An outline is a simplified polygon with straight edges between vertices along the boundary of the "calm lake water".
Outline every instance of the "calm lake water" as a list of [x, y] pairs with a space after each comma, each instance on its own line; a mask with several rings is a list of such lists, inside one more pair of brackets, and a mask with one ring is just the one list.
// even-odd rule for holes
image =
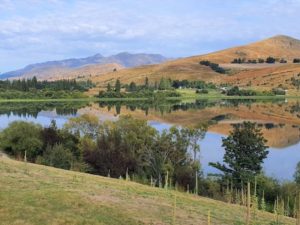
[[82, 114], [89, 113], [97, 115], [102, 120], [115, 120], [121, 115], [129, 114], [136, 118], [148, 120], [149, 124], [159, 130], [168, 129], [171, 125], [186, 126], [195, 126], [200, 123], [205, 123], [209, 124], [209, 129], [204, 139], [199, 143], [201, 147], [201, 163], [205, 174], [210, 173], [217, 173], [218, 171], [208, 165], [209, 162], [221, 161], [225, 150], [221, 147], [223, 138], [231, 131], [233, 124], [241, 123], [244, 120], [257, 122], [268, 142], [270, 152], [264, 164], [264, 170], [267, 175], [273, 176], [281, 180], [291, 180], [295, 171], [296, 165], [300, 160], [300, 100], [287, 100], [269, 101], [247, 100], [196, 100], [198, 101], [180, 102], [164, 102], [160, 103], [144, 102], [120, 102], [74, 103], [0, 103], [0, 129], [4, 129], [10, 123], [17, 120], [31, 121], [48, 127], [52, 119], [56, 120], [58, 126], [62, 127], [69, 118], [78, 116]]

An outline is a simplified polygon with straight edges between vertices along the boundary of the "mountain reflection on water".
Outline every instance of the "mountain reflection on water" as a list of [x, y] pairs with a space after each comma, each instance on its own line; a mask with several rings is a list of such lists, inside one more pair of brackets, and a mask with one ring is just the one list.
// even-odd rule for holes
[[17, 120], [25, 120], [39, 123], [45, 126], [49, 125], [51, 120], [55, 119], [60, 127], [71, 117], [75, 117], [85, 113], [91, 113], [96, 115], [103, 120], [112, 120], [116, 119], [121, 115], [129, 114], [136, 118], [148, 120], [151, 125], [159, 130], [175, 125], [184, 126], [196, 126], [200, 123], [206, 123], [208, 126], [208, 131], [204, 140], [200, 142], [201, 148], [201, 161], [205, 172], [217, 172], [207, 165], [209, 161], [222, 161], [224, 151], [221, 146], [223, 137], [229, 133], [233, 124], [238, 124], [244, 121], [251, 121], [256, 122], [261, 129], [271, 148], [269, 156], [264, 165], [267, 174], [272, 175], [281, 179], [292, 179], [296, 164], [300, 159], [300, 101], [296, 100], [276, 100], [272, 101], [264, 100], [226, 100], [214, 99], [212, 100], [196, 100], [184, 102], [176, 101], [165, 101], [161, 102], [143, 101], [83, 102], [49, 102], [27, 103], [0, 103], [0, 129], [4, 128], [11, 122]]

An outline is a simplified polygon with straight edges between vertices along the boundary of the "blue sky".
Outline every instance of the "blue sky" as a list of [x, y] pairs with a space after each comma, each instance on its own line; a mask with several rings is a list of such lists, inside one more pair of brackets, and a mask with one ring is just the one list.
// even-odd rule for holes
[[31, 63], [76, 57], [84, 57], [98, 53], [109, 55], [125, 51], [133, 52], [159, 53], [169, 57], [181, 57], [201, 54], [270, 37], [279, 34], [283, 34], [300, 38], [299, 20], [300, 0], [171, 0], [39, 0], [0, 0], [0, 72], [17, 69]]

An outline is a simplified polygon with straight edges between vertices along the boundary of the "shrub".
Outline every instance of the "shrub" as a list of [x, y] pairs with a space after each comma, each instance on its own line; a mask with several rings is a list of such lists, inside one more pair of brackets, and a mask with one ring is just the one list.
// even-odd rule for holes
[[230, 96], [254, 96], [258, 94], [255, 91], [251, 90], [240, 90], [239, 87], [236, 86], [227, 91], [227, 95]]
[[272, 57], [269, 57], [266, 59], [266, 63], [272, 64], [275, 63], [276, 59]]
[[271, 90], [273, 91], [272, 92], [276, 95], [285, 95], [286, 94], [285, 90], [284, 90], [280, 88], [275, 88]]
[[208, 94], [209, 93], [207, 89], [197, 89], [196, 92], [198, 94]]
[[0, 133], [0, 147], [7, 153], [18, 158], [23, 158], [26, 150], [26, 155], [28, 160], [34, 162], [37, 156], [42, 152], [42, 148], [43, 144], [41, 140], [41, 136], [40, 134], [41, 130], [41, 126], [35, 124], [22, 121], [17, 121], [12, 123], [5, 129]]
[[287, 63], [287, 60], [283, 59], [282, 60], [281, 58], [280, 63]]
[[300, 58], [295, 58], [293, 61], [293, 63], [300, 63]]
[[60, 144], [52, 146], [48, 146], [41, 159], [40, 158], [41, 164], [42, 164], [55, 167], [57, 168], [66, 169], [68, 170], [71, 169], [74, 158], [70, 150], [64, 148], [64, 146]]

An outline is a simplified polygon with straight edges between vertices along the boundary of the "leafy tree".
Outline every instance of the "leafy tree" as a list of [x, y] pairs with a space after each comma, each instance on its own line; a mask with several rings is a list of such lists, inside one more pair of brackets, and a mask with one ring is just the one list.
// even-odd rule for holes
[[95, 145], [88, 141], [85, 141], [85, 146], [92, 146], [92, 149], [86, 147], [84, 153], [84, 160], [93, 168], [93, 172], [97, 174], [106, 175], [110, 171], [111, 176], [114, 177], [124, 176], [128, 168], [129, 173], [143, 174], [143, 168], [146, 164], [144, 154], [149, 147], [154, 143], [154, 138], [156, 134], [156, 130], [148, 125], [146, 121], [135, 119], [129, 116], [121, 116], [119, 120], [115, 122], [106, 121], [99, 127], [99, 133]]
[[169, 79], [162, 77], [160, 81], [158, 89], [161, 90], [166, 90], [171, 89], [171, 83]]
[[42, 148], [43, 144], [41, 140], [41, 126], [35, 124], [22, 121], [17, 121], [12, 123], [5, 129], [0, 133], [0, 148], [9, 154], [18, 157], [23, 158], [26, 150], [27, 160], [34, 162], [37, 156], [42, 152]]
[[225, 175], [232, 177], [235, 182], [240, 183], [240, 181], [246, 181], [252, 179], [253, 177], [261, 172], [263, 160], [267, 157], [268, 153], [267, 149], [266, 142], [260, 129], [257, 128], [255, 123], [248, 122], [244, 122], [243, 124], [234, 126], [234, 130], [230, 133], [228, 137], [222, 139], [223, 145], [221, 146], [225, 147], [225, 152], [223, 160], [225, 164], [217, 163], [209, 163], [214, 167], [225, 173]]
[[79, 134], [85, 136], [91, 137], [92, 138], [96, 138], [98, 134], [99, 130], [99, 118], [96, 116], [89, 114], [84, 114], [79, 117], [69, 119], [69, 121], [65, 124], [65, 128], [75, 134]]
[[198, 143], [200, 141], [204, 139], [206, 132], [207, 127], [205, 126], [199, 126], [201, 127], [193, 128], [187, 128], [185, 129], [187, 133], [189, 139], [190, 145], [190, 147], [193, 153], [193, 160], [196, 161], [197, 159], [197, 153], [201, 152], [200, 151], [200, 147]]
[[120, 93], [121, 89], [121, 83], [119, 79], [117, 79], [115, 85], [115, 91], [116, 93]]
[[300, 185], [300, 162], [299, 162], [296, 167], [296, 170], [294, 176], [295, 182]]

